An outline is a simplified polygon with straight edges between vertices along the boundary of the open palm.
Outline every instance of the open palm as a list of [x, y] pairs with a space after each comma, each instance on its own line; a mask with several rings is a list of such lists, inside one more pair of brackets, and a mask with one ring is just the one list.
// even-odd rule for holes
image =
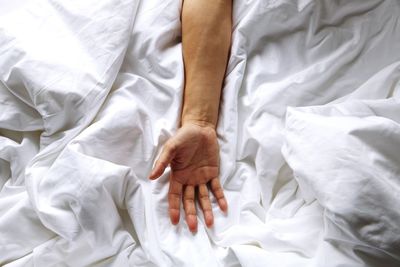
[[156, 162], [149, 179], [155, 179], [161, 176], [167, 166], [171, 165], [171, 172], [168, 198], [169, 204], [169, 214], [173, 224], [178, 224], [180, 215], [180, 202], [183, 201], [187, 224], [192, 232], [197, 231], [197, 218], [195, 204], [197, 198], [203, 212], [206, 224], [209, 228], [213, 223], [213, 216], [210, 199], [208, 192], [210, 188], [217, 200], [221, 210], [227, 211], [227, 204], [218, 178], [219, 170], [219, 150], [216, 133], [212, 127], [202, 126], [192, 123], [185, 123], [177, 132], [174, 136], [167, 141], [159, 158]]

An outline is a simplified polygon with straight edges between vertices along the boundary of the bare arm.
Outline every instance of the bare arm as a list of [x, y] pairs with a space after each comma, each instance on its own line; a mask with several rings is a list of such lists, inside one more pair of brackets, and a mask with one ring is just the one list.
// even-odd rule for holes
[[231, 21], [232, 5], [232, 0], [185, 0], [183, 5], [182, 18], [182, 32], [183, 54], [185, 66], [185, 81], [184, 102], [182, 116], [182, 125], [190, 121], [215, 127], [218, 119], [218, 114], [221, 91], [230, 46], [232, 25]]
[[155, 165], [149, 179], [155, 179], [161, 176], [167, 166], [171, 165], [170, 187], [168, 196], [170, 217], [173, 224], [178, 224], [180, 215], [180, 204], [183, 200], [186, 221], [192, 233], [197, 231], [197, 216], [195, 204], [197, 199], [203, 212], [206, 225], [211, 228], [213, 221], [213, 216], [211, 203], [208, 192], [209, 188], [217, 199], [220, 209], [227, 212], [227, 205], [219, 179], [219, 150], [215, 128], [218, 120], [218, 114], [222, 85], [226, 67], [230, 44], [231, 32], [231, 22], [232, 0], [185, 0], [183, 5], [182, 18], [182, 32], [183, 54], [185, 69], [184, 101], [181, 119], [181, 127], [174, 136], [167, 141], [160, 156]]

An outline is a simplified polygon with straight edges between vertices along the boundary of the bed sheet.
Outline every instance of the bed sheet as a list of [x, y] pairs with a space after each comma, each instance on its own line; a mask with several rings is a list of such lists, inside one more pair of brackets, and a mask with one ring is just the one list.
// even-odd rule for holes
[[228, 215], [221, 214], [213, 198], [215, 226], [207, 230], [201, 215], [197, 234], [193, 235], [184, 223], [174, 226], [170, 224], [167, 211], [168, 171], [156, 182], [147, 178], [153, 163], [163, 144], [177, 129], [182, 100], [183, 72], [180, 13], [182, 0], [102, 0], [92, 1], [24, 0], [12, 1], [0, 0], [0, 265], [7, 266], [308, 266], [400, 266], [400, 212], [395, 209], [400, 199], [400, 84], [400, 3], [395, 0], [334, 1], [328, 0], [256, 0], [234, 1], [232, 46], [225, 80], [218, 127], [221, 162], [220, 178], [229, 204]]

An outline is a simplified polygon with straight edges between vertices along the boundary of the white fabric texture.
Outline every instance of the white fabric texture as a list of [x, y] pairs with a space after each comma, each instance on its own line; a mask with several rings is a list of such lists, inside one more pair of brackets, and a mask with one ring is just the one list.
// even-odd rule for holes
[[170, 225], [167, 211], [168, 171], [157, 181], [148, 180], [150, 169], [164, 142], [176, 131], [179, 119], [184, 78], [181, 45], [181, 0], [100, 0], [94, 1], [28, 0], [0, 1], [0, 266], [20, 266], [297, 266], [400, 266], [400, 213], [397, 208], [400, 198], [400, 2], [396, 0], [335, 1], [329, 0], [258, 0], [234, 1], [232, 47], [223, 91], [218, 128], [221, 163], [220, 177], [229, 206], [228, 215], [222, 215], [213, 198], [214, 228], [207, 229], [200, 214], [199, 231], [193, 236], [183, 221], [177, 226]]

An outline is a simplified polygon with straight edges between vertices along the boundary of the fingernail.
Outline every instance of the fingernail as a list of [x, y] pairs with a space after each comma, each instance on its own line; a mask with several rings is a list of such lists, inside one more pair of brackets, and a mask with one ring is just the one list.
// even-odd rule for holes
[[213, 223], [213, 216], [211, 212], [209, 211], [207, 212], [206, 212], [204, 216], [206, 224], [207, 227], [210, 228], [212, 227]]
[[149, 179], [153, 180], [155, 178], [154, 175], [155, 177], [155, 172], [156, 171], [152, 170], [149, 176]]
[[187, 222], [189, 229], [192, 233], [196, 233], [197, 231], [197, 217], [194, 215], [188, 215], [187, 218]]
[[179, 218], [180, 214], [179, 216], [179, 211], [175, 210], [170, 210], [169, 213], [171, 222], [173, 225], [177, 225], [179, 223], [179, 219], [181, 218]]
[[221, 210], [225, 213], [227, 213], [228, 207], [227, 203], [225, 199], [221, 199], [223, 200], [220, 200], [220, 206]]

